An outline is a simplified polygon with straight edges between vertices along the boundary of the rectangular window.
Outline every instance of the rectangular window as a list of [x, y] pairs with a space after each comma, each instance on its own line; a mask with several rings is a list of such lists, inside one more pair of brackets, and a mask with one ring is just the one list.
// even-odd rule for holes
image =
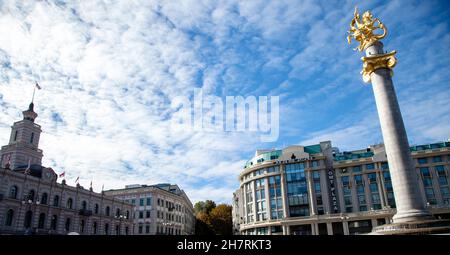
[[315, 161], [311, 161], [311, 167], [318, 167], [319, 165], [319, 161], [317, 160], [313, 160]]
[[371, 164], [366, 164], [365, 167], [366, 165], [366, 170], [372, 170], [376, 167], [375, 166], [372, 162]]
[[17, 140], [18, 132], [16, 129], [14, 137], [14, 141], [16, 141]]
[[353, 211], [353, 207], [346, 207], [346, 212], [348, 213], [352, 213]]
[[376, 182], [377, 181], [376, 174], [377, 173], [370, 173], [369, 175], [368, 173], [368, 178], [370, 183]]
[[445, 187], [441, 188], [441, 194], [444, 198], [445, 197], [449, 196], [449, 188], [448, 187]]
[[420, 169], [421, 175], [422, 173], [423, 178], [431, 178], [431, 174], [428, 167], [421, 167]]
[[135, 205], [135, 199], [132, 199], [131, 201], [132, 205]]
[[359, 209], [359, 211], [367, 211], [367, 206], [360, 206]]
[[149, 207], [151, 204], [151, 197], [148, 197], [146, 202], [148, 203], [146, 203]]
[[143, 226], [140, 225], [138, 228], [139, 235], [140, 234], [142, 234], [143, 230]]
[[361, 167], [359, 166], [354, 166], [352, 170], [354, 172], [360, 172], [361, 171]]
[[318, 171], [313, 171], [313, 179], [316, 180], [320, 180], [320, 172]]
[[34, 140], [34, 133], [31, 133], [30, 142], [30, 144], [32, 144]]
[[363, 180], [362, 175], [356, 175], [354, 176], [355, 182], [358, 186], [358, 184], [363, 184], [364, 183]]
[[146, 218], [150, 218], [150, 211], [146, 211]]
[[358, 201], [360, 205], [362, 204], [366, 204], [366, 200], [365, 195], [359, 195], [358, 197]]
[[387, 162], [383, 162], [381, 165], [382, 170], [388, 170], [389, 168], [388, 163]]
[[391, 179], [390, 172], [388, 171], [383, 171], [383, 177], [385, 181], [391, 181]]
[[345, 205], [351, 205], [352, 203], [352, 197], [350, 196], [345, 196], [344, 199]]
[[349, 185], [349, 176], [342, 176], [341, 180], [342, 178], [342, 183], [344, 187], [350, 186]]
[[442, 162], [442, 157], [440, 156], [434, 156], [433, 158], [433, 162], [437, 163], [438, 162]]
[[146, 233], [150, 233], [150, 226], [148, 225], [146, 225]]
[[428, 162], [427, 158], [418, 158], [418, 163], [421, 164], [426, 164]]
[[377, 192], [378, 192], [378, 187], [377, 183], [371, 183], [370, 186], [370, 190], [372, 193]]
[[144, 206], [144, 200], [142, 197], [140, 200], [140, 206]]

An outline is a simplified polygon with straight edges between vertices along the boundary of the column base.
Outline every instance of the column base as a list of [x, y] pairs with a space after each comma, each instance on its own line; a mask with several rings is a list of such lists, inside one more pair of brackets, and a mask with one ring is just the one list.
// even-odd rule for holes
[[399, 223], [395, 223], [378, 226], [373, 228], [372, 232], [368, 235], [418, 235], [441, 234], [450, 234], [450, 220], [439, 220], [433, 219], [435, 220], [428, 220], [409, 222]]
[[393, 217], [393, 222], [396, 223], [401, 223], [414, 222], [423, 221], [434, 220], [435, 218], [426, 210], [409, 210], [407, 211], [402, 211], [400, 214], [397, 210], [397, 212]]

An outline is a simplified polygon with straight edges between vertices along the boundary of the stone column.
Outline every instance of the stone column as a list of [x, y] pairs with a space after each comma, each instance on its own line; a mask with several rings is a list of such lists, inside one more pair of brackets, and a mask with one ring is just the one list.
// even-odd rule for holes
[[[391, 77], [391, 70], [388, 68], [378, 68], [370, 74], [370, 79], [372, 84], [381, 127], [384, 143], [389, 164], [393, 189], [396, 201], [397, 212], [393, 218], [395, 224], [404, 222], [428, 219], [430, 215], [423, 201], [418, 188], [419, 185], [409, 148], [408, 140], [399, 106]], [[366, 48], [366, 57], [375, 57], [383, 54], [383, 44], [378, 41]]]

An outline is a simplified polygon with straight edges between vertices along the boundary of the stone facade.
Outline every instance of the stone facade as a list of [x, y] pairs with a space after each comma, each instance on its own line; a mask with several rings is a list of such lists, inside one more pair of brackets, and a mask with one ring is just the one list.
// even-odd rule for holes
[[[240, 234], [346, 234], [356, 234], [369, 233], [373, 227], [392, 222], [392, 218], [396, 211], [396, 207], [387, 157], [384, 145], [375, 145], [361, 150], [341, 152], [328, 141], [309, 146], [292, 146], [279, 150], [257, 151], [255, 157], [248, 161], [239, 177], [240, 187], [234, 194], [233, 213], [233, 225], [238, 228]], [[435, 218], [450, 218], [449, 174], [450, 164], [450, 141], [409, 147], [415, 165], [413, 174], [418, 181], [421, 199]]]
[[76, 232], [82, 235], [121, 235], [132, 234], [132, 220], [130, 215], [133, 210], [133, 206], [123, 201], [109, 197], [101, 193], [97, 193], [79, 186], [75, 187], [69, 186], [64, 183], [56, 183], [57, 176], [51, 168], [33, 166], [30, 174], [26, 175], [23, 171], [1, 168], [0, 173], [0, 234], [24, 234], [30, 231], [36, 234], [53, 234], [64, 235], [72, 232]]
[[108, 196], [122, 200], [132, 204], [134, 208], [132, 216], [134, 220], [134, 234], [139, 235], [193, 235], [195, 231], [195, 217], [192, 203], [184, 192], [177, 185], [165, 184], [157, 184], [155, 185], [127, 185], [125, 189], [104, 191]]
[[52, 169], [41, 165], [43, 153], [38, 147], [41, 129], [34, 121], [37, 115], [34, 111], [34, 106], [32, 102], [28, 109], [23, 112], [23, 120], [13, 123], [9, 143], [1, 148], [0, 157], [0, 234], [66, 234], [74, 232], [84, 235], [132, 234], [132, 220], [130, 216], [133, 210], [133, 206], [123, 201], [109, 197], [102, 193], [96, 193], [91, 189], [87, 190], [80, 186], [74, 187], [66, 185], [64, 179], [61, 184], [56, 181], [58, 177]]

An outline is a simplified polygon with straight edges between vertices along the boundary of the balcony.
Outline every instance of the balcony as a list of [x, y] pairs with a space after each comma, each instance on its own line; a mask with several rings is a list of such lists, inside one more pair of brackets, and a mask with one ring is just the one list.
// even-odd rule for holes
[[79, 215], [84, 216], [92, 216], [92, 210], [82, 209], [79, 210]]

